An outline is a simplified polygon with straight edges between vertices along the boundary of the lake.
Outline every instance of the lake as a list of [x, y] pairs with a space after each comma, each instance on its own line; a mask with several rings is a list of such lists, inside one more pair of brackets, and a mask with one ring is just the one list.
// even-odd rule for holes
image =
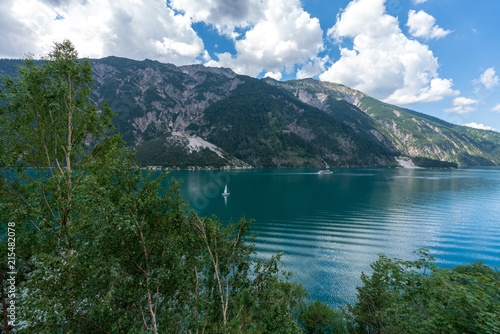
[[[279, 251], [286, 253], [283, 259], [287, 270], [294, 272], [293, 278], [305, 286], [313, 299], [318, 298], [332, 305], [342, 305], [355, 302], [356, 286], [360, 284], [360, 272], [371, 273], [370, 263], [376, 260], [379, 253], [404, 259], [415, 259], [414, 249], [428, 248], [439, 266], [448, 267], [479, 260], [493, 266], [500, 266], [500, 168], [476, 168], [444, 170], [387, 168], [369, 169], [332, 169], [333, 174], [317, 175], [317, 169], [267, 169], [195, 171], [175, 171], [170, 174], [182, 182], [181, 194], [201, 216], [217, 215], [224, 223], [243, 216], [256, 220], [251, 230], [258, 235], [255, 241], [259, 258], [266, 258]], [[220, 196], [226, 183], [231, 194], [227, 197]]]

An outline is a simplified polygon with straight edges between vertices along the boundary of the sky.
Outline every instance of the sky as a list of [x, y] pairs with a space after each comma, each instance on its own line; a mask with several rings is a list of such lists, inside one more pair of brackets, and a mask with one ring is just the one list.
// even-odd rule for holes
[[177, 65], [196, 64], [230, 68], [238, 73], [260, 78], [267, 76], [280, 80], [311, 78], [344, 84], [386, 102], [435, 116], [455, 124], [500, 131], [500, 19], [500, 1], [494, 0], [180, 0], [0, 0], [0, 58], [23, 58], [28, 52], [38, 59], [51, 50], [53, 43], [71, 39], [81, 57], [99, 58], [114, 55], [138, 60], [149, 59]]

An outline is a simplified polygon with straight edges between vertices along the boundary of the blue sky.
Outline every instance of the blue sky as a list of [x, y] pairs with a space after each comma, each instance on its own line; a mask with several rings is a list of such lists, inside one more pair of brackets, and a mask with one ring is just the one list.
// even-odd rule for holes
[[270, 76], [278, 80], [298, 79], [310, 77], [344, 84], [387, 102], [433, 115], [453, 123], [500, 131], [500, 46], [498, 34], [500, 30], [500, 1], [494, 0], [324, 0], [84, 0], [3, 0], [0, 6], [0, 58], [20, 58], [29, 51], [37, 57], [49, 51], [53, 42], [69, 38], [77, 47], [81, 56], [96, 58], [113, 55], [141, 60], [147, 58], [179, 65], [197, 63], [231, 68], [238, 73], [259, 77]]

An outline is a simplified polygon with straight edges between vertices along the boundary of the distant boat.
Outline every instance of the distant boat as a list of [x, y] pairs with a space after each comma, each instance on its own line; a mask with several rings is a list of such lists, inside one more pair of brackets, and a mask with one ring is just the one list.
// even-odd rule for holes
[[223, 194], [222, 192], [222, 196], [229, 196], [230, 194], [228, 191], [227, 185], [226, 184]]
[[328, 170], [321, 170], [317, 173], [320, 174], [332, 174], [332, 171]]

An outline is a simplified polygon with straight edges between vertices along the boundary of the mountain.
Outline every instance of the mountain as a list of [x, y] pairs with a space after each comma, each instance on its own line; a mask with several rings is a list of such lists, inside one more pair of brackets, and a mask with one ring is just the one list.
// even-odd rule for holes
[[[317, 107], [342, 122], [346, 122], [361, 131], [371, 133], [383, 143], [394, 147], [403, 155], [414, 157], [427, 157], [437, 160], [455, 162], [461, 165], [481, 165], [488, 166], [500, 164], [500, 133], [493, 131], [475, 129], [446, 122], [435, 117], [407, 109], [384, 103], [356, 90], [337, 84], [309, 79], [294, 81], [280, 82], [267, 78], [268, 83], [288, 92], [298, 99], [310, 105]], [[347, 103], [351, 106], [351, 112], [338, 106]]]
[[[121, 133], [128, 146], [136, 152], [136, 160], [143, 165], [184, 168], [193, 167], [337, 167], [397, 166], [396, 156], [422, 157], [468, 165], [500, 165], [500, 133], [455, 125], [424, 114], [384, 103], [346, 86], [311, 79], [280, 82], [269, 78], [259, 79], [238, 75], [229, 69], [205, 67], [201, 65], [177, 66], [149, 60], [139, 61], [115, 57], [91, 60], [95, 80], [94, 103], [107, 102], [117, 116], [114, 121], [117, 132]], [[14, 60], [0, 60], [0, 72], [12, 76]]]
[[169, 167], [205, 166], [310, 167], [341, 166], [379, 166], [394, 164], [395, 148], [382, 145], [373, 135], [357, 131], [344, 122], [339, 122], [318, 108], [302, 102], [288, 93], [269, 84], [265, 81], [245, 76], [240, 76], [228, 69], [212, 68], [196, 65], [178, 67], [149, 60], [138, 62], [115, 57], [92, 61], [96, 84], [95, 89], [95, 101], [101, 103], [108, 99], [110, 107], [117, 113], [116, 127], [129, 145], [135, 149], [138, 162]]
[[178, 67], [149, 60], [139, 62], [119, 57], [110, 57], [91, 61], [95, 82], [94, 99], [96, 103], [107, 102], [117, 116], [114, 121], [115, 126], [126, 142], [136, 153], [136, 158], [139, 164], [183, 168], [196, 166], [205, 167], [221, 167], [225, 166], [242, 167], [250, 167], [247, 163], [239, 160], [222, 149], [205, 140], [191, 129], [203, 122], [203, 111], [211, 105], [228, 96], [242, 82], [234, 72], [226, 69], [206, 68], [200, 65]]

